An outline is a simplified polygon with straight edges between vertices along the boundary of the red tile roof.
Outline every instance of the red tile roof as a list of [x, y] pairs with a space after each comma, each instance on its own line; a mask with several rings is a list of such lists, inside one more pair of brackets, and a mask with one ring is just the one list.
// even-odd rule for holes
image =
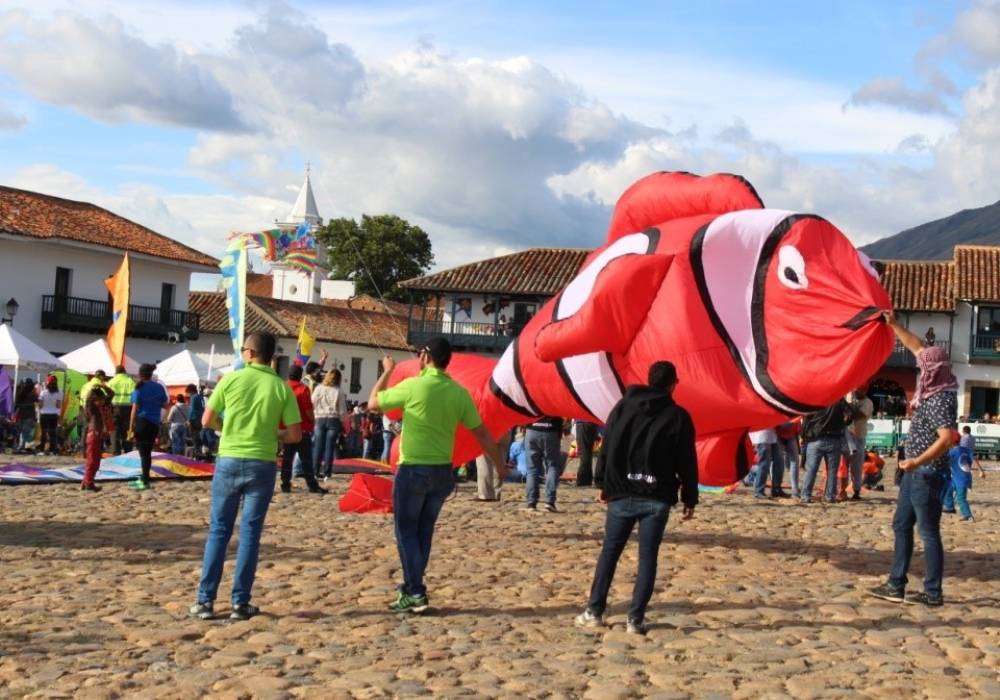
[[257, 273], [247, 272], [246, 281], [247, 294], [255, 296], [271, 296], [273, 291], [273, 280], [271, 275], [266, 273]]
[[159, 258], [213, 268], [217, 267], [219, 261], [214, 258], [95, 205], [0, 185], [0, 233], [44, 239], [77, 241], [104, 247], [148, 255]]
[[407, 289], [446, 292], [494, 293], [552, 296], [565, 286], [577, 273], [591, 251], [586, 249], [544, 248], [534, 248], [528, 250], [464, 265], [402, 282], [400, 286]]
[[[302, 317], [306, 317], [306, 330], [319, 341], [400, 350], [412, 350], [406, 341], [408, 317], [359, 309], [312, 304], [247, 295], [247, 331], [265, 330], [281, 337], [297, 338]], [[189, 297], [189, 310], [200, 314], [200, 331], [228, 335], [228, 317], [223, 292], [190, 292]]]
[[347, 299], [322, 299], [320, 303], [328, 306], [385, 313], [408, 318], [410, 305], [389, 300], [381, 300], [366, 294], [361, 294]]
[[883, 263], [885, 270], [881, 280], [883, 286], [889, 294], [894, 308], [902, 311], [955, 312], [955, 264], [950, 261], [887, 261]]
[[961, 245], [955, 247], [955, 264], [957, 268], [956, 297], [963, 300], [993, 302], [1000, 302], [1000, 247], [990, 246]]

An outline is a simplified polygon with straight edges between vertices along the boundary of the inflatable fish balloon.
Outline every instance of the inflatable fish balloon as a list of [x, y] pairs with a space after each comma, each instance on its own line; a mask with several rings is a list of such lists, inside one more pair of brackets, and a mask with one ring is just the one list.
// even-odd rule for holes
[[[892, 306], [872, 264], [835, 226], [818, 216], [765, 208], [751, 185], [741, 177], [725, 174], [701, 177], [687, 173], [656, 173], [634, 183], [616, 203], [606, 245], [594, 251], [568, 285], [539, 310], [499, 359], [455, 354], [447, 372], [470, 391], [486, 425], [495, 437], [540, 415], [557, 415], [602, 423], [629, 384], [645, 383], [651, 364], [664, 359], [676, 364], [679, 380], [674, 399], [691, 413], [698, 436], [700, 482], [707, 485], [731, 484], [746, 473], [745, 432], [775, 426], [790, 417], [824, 408], [874, 375], [892, 351], [895, 337], [880, 315]], [[462, 428], [456, 444], [455, 464], [463, 463], [481, 451], [472, 436]], [[416, 360], [397, 366], [392, 383], [419, 372]]]

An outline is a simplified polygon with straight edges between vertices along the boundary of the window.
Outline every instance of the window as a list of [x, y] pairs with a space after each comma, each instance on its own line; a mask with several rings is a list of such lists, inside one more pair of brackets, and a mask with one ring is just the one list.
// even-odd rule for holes
[[161, 318], [160, 323], [164, 325], [170, 325], [171, 310], [173, 309], [174, 305], [175, 285], [166, 283], [161, 284], [161, 291], [160, 312]]
[[355, 394], [361, 392], [361, 380], [362, 358], [353, 357], [351, 361], [350, 382], [349, 393]]

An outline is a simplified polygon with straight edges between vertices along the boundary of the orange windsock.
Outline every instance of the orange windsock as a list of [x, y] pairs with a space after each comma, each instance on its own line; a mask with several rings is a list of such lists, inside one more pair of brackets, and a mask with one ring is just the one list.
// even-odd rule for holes
[[128, 313], [130, 290], [130, 266], [127, 252], [117, 272], [105, 279], [105, 285], [112, 297], [112, 322], [106, 337], [109, 350], [116, 366], [124, 365], [126, 329]]

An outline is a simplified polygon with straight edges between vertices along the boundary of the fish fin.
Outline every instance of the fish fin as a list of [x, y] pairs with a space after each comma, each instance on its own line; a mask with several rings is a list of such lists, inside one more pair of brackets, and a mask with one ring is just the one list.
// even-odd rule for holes
[[615, 206], [608, 232], [608, 244], [624, 236], [676, 219], [709, 214], [719, 215], [733, 211], [764, 208], [763, 202], [751, 184], [741, 176], [724, 173], [715, 174], [703, 177], [685, 172], [658, 172], [638, 180], [622, 194]]
[[[597, 276], [587, 298], [576, 312], [562, 320], [555, 320], [541, 328], [535, 339], [535, 352], [541, 361], [550, 362], [567, 357], [601, 351], [622, 354], [629, 348], [641, 324], [645, 322], [650, 307], [674, 259], [672, 255], [649, 255], [629, 254], [610, 262]], [[559, 299], [554, 307], [558, 310], [563, 299]]]

